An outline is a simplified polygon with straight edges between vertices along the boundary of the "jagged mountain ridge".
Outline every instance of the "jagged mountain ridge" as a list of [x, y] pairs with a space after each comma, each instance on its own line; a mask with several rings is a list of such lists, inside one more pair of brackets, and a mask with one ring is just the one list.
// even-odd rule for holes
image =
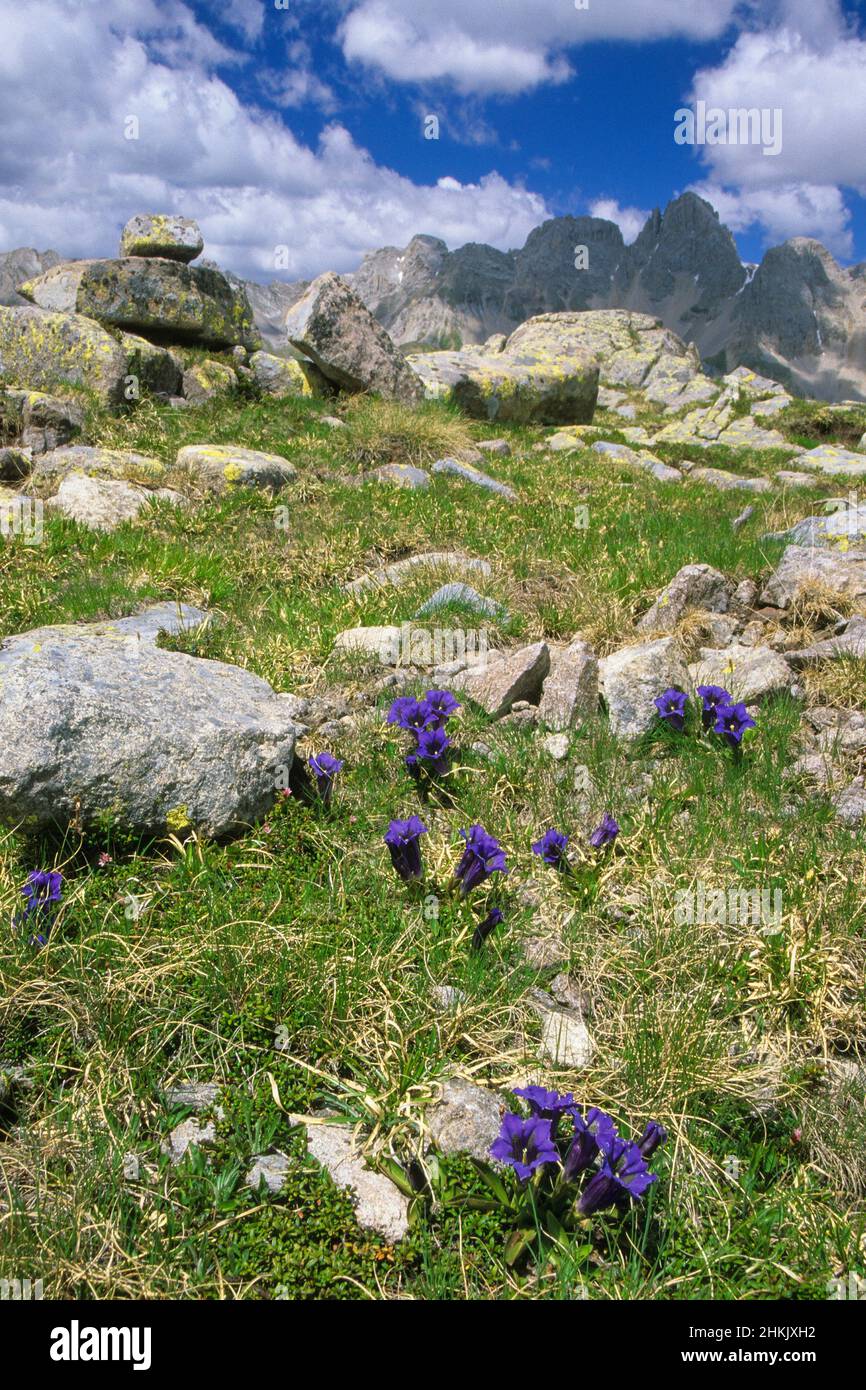
[[[493, 333], [509, 333], [528, 318], [550, 312], [621, 308], [649, 313], [697, 348], [708, 370], [723, 373], [744, 365], [784, 383], [793, 392], [829, 400], [866, 399], [866, 263], [844, 269], [819, 241], [798, 237], [767, 251], [759, 267], [742, 264], [733, 237], [709, 203], [688, 192], [650, 215], [636, 241], [627, 246], [616, 223], [593, 217], [554, 217], [532, 231], [522, 249], [505, 252], [474, 242], [452, 251], [434, 235], [416, 235], [405, 248], [386, 247], [366, 255], [357, 271], [345, 277], [398, 344], [450, 346], [482, 342]], [[248, 293], [259, 331], [272, 350], [286, 352], [285, 314], [307, 289], [309, 281], [259, 284], [229, 276]], [[16, 285], [58, 262], [58, 254], [25, 248], [0, 255], [0, 303], [22, 303]], [[577, 247], [587, 247], [587, 268], [575, 268]]]

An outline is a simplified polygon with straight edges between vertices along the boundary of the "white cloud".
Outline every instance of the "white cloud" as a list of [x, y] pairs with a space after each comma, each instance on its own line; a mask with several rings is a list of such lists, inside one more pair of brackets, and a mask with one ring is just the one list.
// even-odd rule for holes
[[600, 198], [590, 204], [590, 215], [612, 221], [619, 227], [625, 242], [629, 244], [634, 241], [647, 221], [650, 212], [634, 207], [621, 207], [617, 200]]
[[345, 58], [381, 72], [395, 81], [414, 83], [449, 81], [459, 92], [515, 94], [530, 91], [545, 83], [559, 84], [572, 74], [564, 51], [595, 40], [645, 40], [682, 36], [706, 40], [722, 33], [733, 16], [738, 0], [657, 0], [591, 0], [589, 9], [578, 9], [571, 0], [497, 0], [493, 3], [464, 0], [353, 0], [340, 31]]
[[[41, 0], [0, 0], [0, 117], [5, 135], [0, 150], [0, 246], [51, 245], [70, 256], [115, 254], [121, 225], [136, 211], [181, 211], [201, 221], [208, 255], [240, 273], [266, 278], [308, 276], [325, 268], [354, 269], [364, 251], [430, 230], [454, 245], [475, 239], [506, 248], [522, 244], [531, 229], [550, 215], [541, 198], [493, 173], [470, 184], [447, 178], [424, 186], [376, 163], [340, 123], [327, 126], [316, 149], [305, 147], [277, 117], [244, 105], [214, 71], [224, 52], [178, 0], [103, 0], [85, 7]], [[124, 121], [131, 114], [139, 119], [140, 139], [124, 139]], [[289, 246], [290, 266], [275, 272], [275, 247]]]
[[723, 222], [734, 232], [747, 230], [757, 225], [763, 229], [766, 241], [771, 245], [795, 236], [813, 237], [821, 241], [838, 257], [851, 257], [853, 247], [849, 213], [840, 190], [836, 187], [802, 184], [768, 189], [730, 190], [711, 183], [698, 183], [691, 189], [712, 204]]

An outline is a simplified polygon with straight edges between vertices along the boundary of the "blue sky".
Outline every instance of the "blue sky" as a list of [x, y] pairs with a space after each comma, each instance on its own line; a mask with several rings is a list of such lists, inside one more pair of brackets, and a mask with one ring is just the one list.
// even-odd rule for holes
[[[612, 216], [631, 240], [648, 212], [690, 187], [707, 197], [734, 232], [744, 261], [792, 235], [817, 236], [845, 263], [866, 259], [866, 11], [852, 0], [577, 0], [499, 0], [1, 0], [0, 105], [6, 139], [0, 155], [0, 245], [51, 245], [68, 255], [112, 254], [123, 222], [137, 210], [185, 211], [202, 222], [208, 254], [231, 269], [260, 279], [308, 277], [324, 269], [352, 270], [366, 249], [405, 242], [417, 231], [439, 235], [453, 247], [471, 239], [514, 248], [547, 216], [565, 213]], [[699, 100], [721, 107], [781, 109], [783, 149], [769, 157], [756, 145], [685, 146], [674, 143], [674, 112]], [[424, 139], [425, 117], [438, 118], [439, 140]]]

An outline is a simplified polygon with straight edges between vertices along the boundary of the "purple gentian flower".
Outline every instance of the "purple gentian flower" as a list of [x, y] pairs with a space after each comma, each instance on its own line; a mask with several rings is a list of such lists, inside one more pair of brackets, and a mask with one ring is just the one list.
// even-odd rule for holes
[[439, 727], [445, 724], [452, 714], [460, 708], [460, 704], [450, 692], [442, 690], [428, 690], [424, 698], [424, 702]]
[[406, 696], [402, 696], [395, 699], [391, 705], [387, 717], [387, 723], [396, 724], [402, 728], [407, 727], [404, 721], [407, 713], [410, 708], [415, 706], [417, 702], [412, 697]]
[[28, 945], [46, 946], [54, 913], [61, 900], [63, 877], [59, 871], [31, 871], [21, 892], [26, 901], [23, 913], [17, 914], [13, 920], [13, 927], [28, 925], [41, 926], [42, 930], [33, 932], [28, 939]]
[[433, 770], [437, 774], [447, 772], [448, 768], [448, 750], [453, 746], [443, 728], [428, 728], [421, 731], [418, 735], [418, 741], [414, 756], [416, 760], [423, 760], [429, 762]]
[[469, 832], [464, 829], [459, 830], [466, 843], [466, 847], [455, 872], [455, 880], [460, 882], [462, 895], [465, 896], [494, 872], [508, 873], [506, 857], [498, 841], [486, 832], [483, 826], [477, 824], [472, 826]]
[[645, 1160], [638, 1145], [615, 1135], [611, 1137], [600, 1133], [597, 1140], [604, 1160], [599, 1172], [592, 1177], [584, 1190], [578, 1203], [578, 1210], [582, 1216], [589, 1216], [612, 1205], [620, 1204], [627, 1199], [638, 1200], [657, 1179], [656, 1175], [650, 1173]]
[[601, 849], [612, 843], [620, 832], [620, 826], [610, 813], [606, 812], [600, 824], [592, 833], [589, 838], [590, 845], [596, 849]]
[[392, 703], [388, 716], [388, 722], [395, 723], [401, 728], [417, 734], [423, 729], [433, 727], [436, 722], [436, 717], [425, 700], [420, 701], [412, 697], [399, 697]]
[[678, 732], [682, 732], [685, 725], [685, 713], [688, 698], [686, 694], [678, 690], [671, 688], [666, 691], [659, 697], [654, 702], [661, 719], [667, 723]]
[[563, 1114], [573, 1114], [575, 1102], [572, 1093], [564, 1095], [537, 1085], [532, 1085], [522, 1088], [515, 1088], [514, 1094], [524, 1099], [527, 1103], [533, 1116], [550, 1121], [552, 1136], [556, 1135], [558, 1124]]
[[423, 869], [420, 846], [420, 835], [428, 832], [427, 828], [416, 814], [405, 820], [392, 820], [384, 837], [385, 842], [388, 847], [394, 868], [402, 879], [407, 881], [421, 879], [423, 875]]
[[609, 1143], [617, 1134], [613, 1118], [595, 1107], [590, 1108], [584, 1117], [576, 1107], [572, 1111], [574, 1126], [574, 1137], [565, 1160], [564, 1171], [567, 1180], [572, 1181], [592, 1163], [598, 1153], [602, 1140]]
[[704, 729], [708, 730], [716, 721], [718, 706], [723, 705], [730, 705], [732, 698], [729, 692], [720, 687], [709, 685], [697, 686], [697, 693], [702, 701], [702, 721]]
[[545, 863], [561, 871], [568, 870], [568, 862], [566, 858], [566, 852], [569, 841], [568, 837], [552, 827], [542, 837], [539, 841], [532, 845], [532, 852], [541, 857]]
[[332, 795], [334, 779], [344, 766], [344, 762], [325, 751], [308, 759], [309, 766], [316, 779], [318, 790], [323, 802], [329, 803]]
[[504, 921], [504, 913], [498, 908], [493, 908], [476, 928], [473, 934], [472, 945], [475, 950], [480, 949], [486, 939], [494, 929]]
[[510, 1113], [504, 1116], [499, 1136], [492, 1145], [490, 1151], [492, 1157], [514, 1168], [521, 1182], [526, 1182], [537, 1168], [549, 1163], [558, 1163], [559, 1156], [552, 1138], [550, 1121], [534, 1116], [526, 1118]]
[[659, 1147], [667, 1141], [668, 1135], [663, 1126], [654, 1121], [649, 1121], [645, 1127], [643, 1133], [637, 1143], [643, 1157], [648, 1160]]
[[738, 749], [746, 729], [756, 727], [756, 721], [752, 719], [743, 703], [722, 705], [717, 708], [714, 732], [722, 734], [732, 748]]

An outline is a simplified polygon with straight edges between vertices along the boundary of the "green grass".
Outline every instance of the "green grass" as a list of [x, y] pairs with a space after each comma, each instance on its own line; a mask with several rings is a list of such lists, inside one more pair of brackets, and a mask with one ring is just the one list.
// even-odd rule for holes
[[[0, 903], [8, 922], [29, 869], [56, 864], [66, 876], [65, 901], [47, 949], [34, 954], [18, 932], [0, 935], [0, 1058], [30, 1065], [34, 1083], [0, 1110], [0, 1277], [43, 1277], [47, 1298], [821, 1298], [838, 1270], [864, 1272], [865, 1116], [862, 1080], [833, 1086], [825, 1060], [860, 1057], [864, 1044], [866, 844], [834, 822], [829, 804], [784, 780], [797, 751], [799, 708], [787, 699], [767, 705], [742, 764], [703, 738], [650, 737], [632, 748], [615, 743], [600, 717], [572, 736], [568, 762], [553, 763], [532, 731], [462, 710], [456, 732], [460, 755], [445, 798], [422, 803], [402, 764], [404, 738], [385, 723], [388, 695], [370, 695], [373, 671], [332, 658], [333, 636], [345, 627], [407, 621], [430, 591], [429, 578], [353, 599], [341, 586], [368, 568], [423, 549], [457, 548], [490, 559], [494, 575], [478, 585], [510, 614], [493, 639], [566, 639], [583, 630], [603, 653], [629, 639], [635, 619], [682, 564], [702, 560], [738, 579], [768, 575], [782, 548], [759, 537], [798, 518], [832, 483], [800, 498], [756, 495], [753, 520], [732, 531], [745, 498], [687, 482], [672, 488], [585, 450], [549, 457], [531, 451], [537, 431], [511, 429], [513, 456], [488, 465], [521, 493], [513, 507], [448, 477], [419, 494], [349, 480], [381, 462], [425, 462], [493, 432], [431, 406], [414, 416], [365, 401], [345, 406], [346, 432], [318, 423], [334, 405], [240, 398], [179, 412], [145, 403], [129, 417], [99, 420], [100, 442], [172, 459], [184, 442], [237, 442], [286, 455], [300, 475], [278, 498], [243, 491], [178, 512], [166, 506], [106, 537], [49, 517], [41, 547], [8, 542], [0, 555], [0, 632], [125, 613], [146, 599], [176, 599], [209, 607], [220, 622], [174, 645], [251, 668], [283, 691], [365, 693], [358, 725], [327, 745], [347, 763], [332, 809], [281, 799], [266, 822], [230, 844], [172, 839], [142, 845], [112, 825], [34, 842], [8, 830], [0, 843]], [[455, 1070], [498, 1088], [535, 1074], [611, 1111], [629, 1131], [656, 1117], [672, 1134], [656, 1165], [661, 1177], [646, 1205], [590, 1231], [591, 1255], [517, 1277], [504, 1267], [501, 1217], [434, 1207], [396, 1248], [356, 1226], [350, 1202], [306, 1155], [294, 1117], [325, 1102], [369, 1132], [369, 1152], [408, 1161], [422, 1150], [424, 1116], [442, 1078]], [[555, 940], [577, 987], [588, 996], [596, 1057], [578, 1076], [541, 1066], [530, 990], [558, 972], [529, 966], [528, 941]], [[494, 891], [507, 919], [479, 954], [468, 947], [491, 891], [462, 904], [445, 891], [464, 827], [477, 819], [503, 841], [513, 871]], [[592, 893], [580, 897], [532, 858], [530, 842], [553, 823], [581, 842], [606, 808], [624, 827]], [[678, 892], [697, 884], [783, 890], [781, 931], [746, 925], [690, 926], [677, 921]], [[217, 1144], [171, 1169], [159, 1146], [181, 1115], [162, 1106], [163, 1085], [193, 1077], [223, 1086]], [[426, 891], [397, 884], [381, 839], [389, 819], [417, 811], [428, 825]], [[250, 1156], [273, 1146], [292, 1160], [287, 1191], [273, 1199], [243, 1185]], [[705, 461], [756, 475], [780, 464], [762, 454], [709, 450]], [[596, 788], [588, 810], [575, 802], [573, 767], [587, 765]], [[468, 1162], [448, 1161], [449, 1182], [471, 1196], [479, 1182]], [[466, 995], [457, 1012], [437, 1012], [433, 989], [447, 983]], [[855, 704], [857, 676], [849, 672], [829, 695]], [[141, 1155], [141, 1181], [121, 1178], [125, 1152]], [[589, 529], [574, 527], [575, 506], [589, 506]]]

